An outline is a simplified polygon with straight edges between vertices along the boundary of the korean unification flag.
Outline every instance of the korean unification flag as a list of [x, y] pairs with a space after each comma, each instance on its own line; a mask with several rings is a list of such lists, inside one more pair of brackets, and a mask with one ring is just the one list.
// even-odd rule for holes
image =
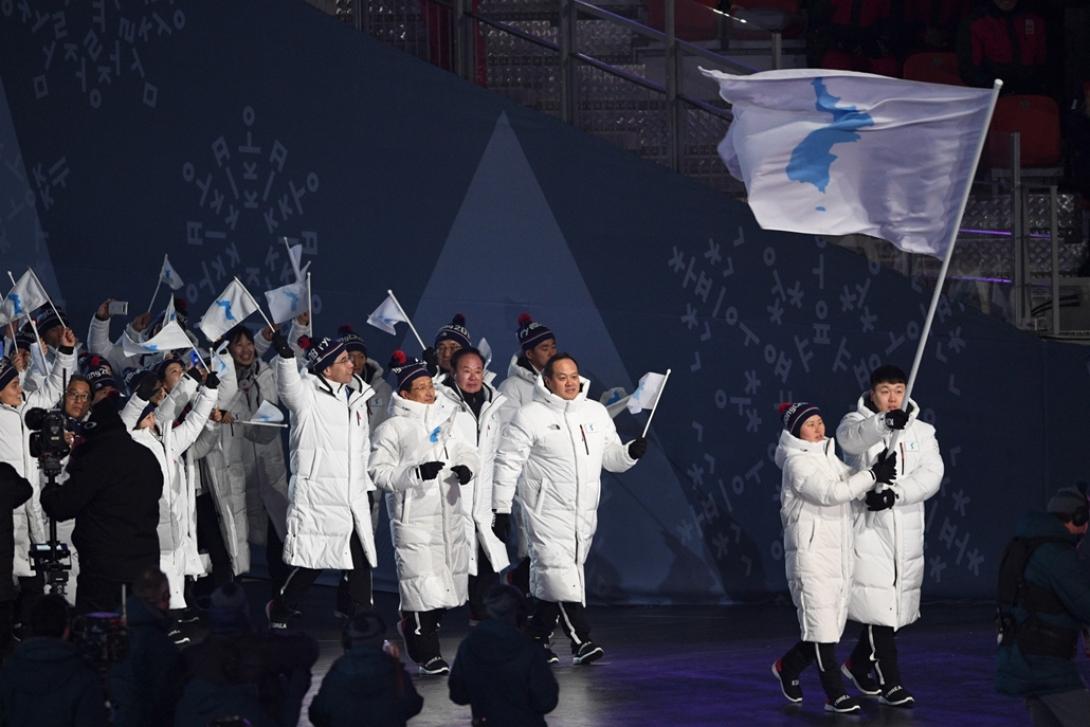
[[665, 379], [665, 375], [652, 372], [647, 372], [639, 381], [637, 388], [628, 399], [627, 408], [630, 413], [636, 414], [643, 410], [653, 408], [661, 392]]
[[280, 423], [284, 421], [284, 415], [281, 409], [264, 399], [252, 417], [252, 421], [262, 423]]
[[367, 323], [392, 335], [396, 335], [396, 331], [395, 324], [402, 322], [408, 322], [408, 320], [403, 314], [400, 308], [394, 300], [393, 297], [388, 294], [380, 306], [371, 313], [367, 319]]
[[307, 311], [307, 290], [306, 279], [265, 292], [265, 296], [268, 303], [269, 311], [272, 322], [278, 324], [290, 320]]
[[239, 280], [234, 279], [216, 299], [205, 313], [198, 324], [199, 328], [210, 341], [216, 341], [232, 328], [240, 323], [251, 314], [258, 310], [258, 306], [250, 293]]
[[0, 306], [0, 326], [15, 322], [24, 317], [28, 317], [33, 310], [48, 303], [49, 298], [37, 277], [29, 268], [18, 280], [13, 288], [8, 292]]
[[953, 238], [962, 200], [974, 175], [978, 143], [986, 131], [994, 90], [959, 87], [894, 79], [870, 74], [820, 69], [777, 70], [740, 77], [701, 69], [704, 74], [718, 82], [721, 97], [732, 105], [733, 120], [718, 150], [731, 174], [745, 183], [751, 209], [762, 228], [823, 235], [867, 234], [888, 240], [901, 250], [942, 257]]
[[123, 337], [122, 345], [125, 355], [132, 357], [181, 349], [187, 349], [192, 346], [192, 342], [179, 324], [175, 321], [170, 321], [164, 325], [160, 331], [153, 337], [145, 341], [139, 342], [133, 340], [126, 333]]
[[167, 255], [164, 255], [164, 259], [161, 270], [160, 277], [160, 282], [164, 283], [173, 290], [177, 290], [183, 287], [184, 283], [180, 276], [171, 264]]

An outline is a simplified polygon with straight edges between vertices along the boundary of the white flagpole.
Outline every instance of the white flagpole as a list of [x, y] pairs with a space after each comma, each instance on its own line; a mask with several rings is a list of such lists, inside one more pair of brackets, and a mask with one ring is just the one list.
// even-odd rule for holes
[[[157, 280], [157, 284], [153, 293], [153, 295], [147, 309], [147, 311], [149, 314], [152, 310], [154, 302], [161, 287], [162, 281], [162, 266]], [[164, 263], [165, 265], [168, 256], [165, 253], [164, 258]]]
[[287, 237], [282, 235], [281, 240], [285, 246], [290, 263], [296, 276], [296, 280], [298, 281], [301, 271], [294, 261], [291, 251], [291, 246]]
[[657, 393], [656, 398], [643, 430], [641, 437], [646, 438], [652, 420], [666, 385], [671, 373], [671, 369], [667, 368], [666, 372], [661, 385]]
[[315, 327], [312, 309], [311, 282], [311, 275], [309, 270], [306, 275], [307, 302], [308, 322], [312, 333], [315, 329]]
[[234, 275], [234, 279], [240, 285], [261, 316], [265, 321], [269, 327], [275, 331], [276, 327], [265, 314], [260, 305], [250, 292], [238, 277]]
[[[34, 271], [28, 267], [28, 271], [30, 272], [41, 289], [45, 293], [48, 303], [61, 324], [65, 327], [66, 321], [60, 314], [44, 286]], [[29, 317], [29, 310], [28, 315]]]
[[252, 421], [237, 421], [233, 423], [254, 426], [259, 426], [281, 428], [288, 428], [289, 425], [285, 423], [276, 423]]
[[387, 292], [391, 299], [398, 308], [408, 325], [408, 326], [420, 345], [422, 350], [428, 348], [413, 325], [410, 318], [398, 300], [393, 291], [388, 289]]

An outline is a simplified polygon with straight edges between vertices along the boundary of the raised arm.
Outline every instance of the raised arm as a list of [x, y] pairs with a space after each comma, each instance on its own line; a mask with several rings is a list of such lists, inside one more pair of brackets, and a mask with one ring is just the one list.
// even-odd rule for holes
[[857, 412], [850, 412], [841, 420], [836, 433], [836, 440], [846, 454], [854, 456], [864, 455], [871, 447], [880, 442], [890, 431], [885, 422], [884, 415], [876, 413], [870, 416], [865, 416]]

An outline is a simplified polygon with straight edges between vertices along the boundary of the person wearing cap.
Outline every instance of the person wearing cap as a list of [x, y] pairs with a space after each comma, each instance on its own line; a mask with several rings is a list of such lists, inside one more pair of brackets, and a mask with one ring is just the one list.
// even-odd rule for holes
[[275, 332], [272, 343], [278, 355], [275, 365], [278, 397], [290, 412], [289, 450], [292, 470], [283, 558], [292, 569], [278, 595], [266, 607], [271, 628], [286, 629], [290, 618], [297, 613], [303, 596], [323, 569], [347, 570], [352, 608], [358, 611], [372, 606], [372, 569], [378, 564], [370, 512], [370, 493], [375, 489], [368, 472], [370, 442], [367, 403], [375, 391], [356, 376], [345, 345], [339, 338], [324, 337], [316, 342], [305, 339], [307, 371], [299, 371], [294, 351], [281, 334]]
[[[145, 372], [134, 384], [137, 390], [126, 404], [121, 416], [123, 421], [133, 421], [132, 438], [154, 454], [162, 472], [164, 485], [161, 493], [158, 532], [160, 555], [159, 568], [166, 574], [170, 584], [170, 610], [186, 609], [185, 582], [187, 576], [196, 577], [204, 574], [204, 567], [197, 548], [194, 516], [196, 505], [194, 484], [188, 476], [183, 456], [201, 434], [215, 404], [219, 379], [215, 372], [209, 372], [189, 414], [178, 424], [170, 420], [159, 422], [156, 415], [158, 404], [142, 397], [148, 380], [158, 383], [158, 377], [152, 372]], [[177, 642], [185, 643], [178, 633]]]
[[492, 511], [492, 474], [504, 424], [499, 414], [507, 399], [485, 381], [485, 360], [480, 351], [472, 347], [459, 350], [451, 358], [452, 373], [446, 376], [438, 388], [437, 400], [440, 407], [450, 410], [451, 436], [476, 451], [480, 464], [475, 478], [460, 491], [468, 515], [467, 524], [470, 547], [469, 606], [471, 623], [485, 618], [485, 597], [509, 562], [505, 544], [494, 530], [494, 515]]
[[401, 626], [409, 657], [418, 664], [421, 674], [435, 675], [449, 672], [449, 665], [441, 656], [438, 632], [445, 611], [466, 604], [471, 554], [475, 546], [472, 521], [463, 499], [472, 494], [464, 490], [479, 469], [477, 451], [453, 435], [452, 408], [437, 404], [434, 383], [423, 360], [408, 359], [402, 351], [395, 351], [389, 366], [397, 381], [397, 392], [391, 402], [391, 416], [375, 431], [370, 462], [371, 478], [385, 493], [397, 568], [400, 598]]
[[389, 384], [384, 380], [384, 370], [373, 359], [369, 359], [364, 341], [348, 324], [339, 327], [338, 334], [343, 342], [353, 364], [355, 374], [374, 390], [375, 394], [368, 402], [369, 419], [372, 433], [388, 416], [388, 407], [393, 391]]
[[439, 328], [436, 334], [433, 347], [426, 349], [423, 354], [424, 359], [437, 382], [450, 372], [450, 360], [454, 353], [461, 349], [471, 347], [470, 334], [466, 326], [466, 319], [463, 314], [459, 313], [453, 316], [451, 322]]
[[38, 459], [30, 454], [29, 443], [31, 431], [27, 426], [24, 418], [27, 411], [34, 408], [52, 409], [61, 403], [66, 379], [76, 372], [75, 337], [71, 329], [61, 329], [57, 354], [51, 366], [49, 377], [41, 381], [37, 389], [31, 392], [23, 392], [18, 371], [10, 359], [0, 356], [0, 462], [10, 463], [19, 475], [29, 481], [35, 489], [34, 495], [24, 504], [15, 509], [13, 516], [15, 555], [13, 572], [19, 579], [22, 596], [17, 621], [22, 622], [31, 594], [40, 593], [43, 588], [41, 576], [35, 573], [29, 558], [30, 543], [45, 543], [48, 539], [48, 526], [38, 496], [40, 479]]
[[355, 615], [344, 628], [342, 638], [344, 653], [333, 662], [310, 706], [308, 715], [311, 723], [317, 727], [401, 727], [421, 711], [424, 699], [417, 692], [409, 675], [402, 665], [397, 645], [386, 640], [386, 624], [376, 611], [365, 611]]
[[916, 700], [903, 684], [897, 657], [896, 632], [920, 618], [920, 598], [924, 575], [924, 503], [938, 492], [943, 478], [944, 466], [933, 425], [919, 419], [920, 408], [914, 400], [905, 401], [906, 377], [901, 368], [886, 364], [871, 373], [869, 390], [862, 393], [854, 409], [843, 417], [835, 434], [848, 464], [861, 470], [872, 466], [897, 436], [897, 477], [889, 507], [856, 520], [855, 547], [856, 559], [848, 618], [863, 625], [857, 643], [841, 670], [863, 695], [875, 696], [887, 706], [912, 707]]
[[783, 425], [774, 460], [782, 472], [780, 516], [784, 531], [784, 560], [788, 586], [797, 610], [802, 639], [771, 666], [786, 700], [798, 704], [803, 698], [799, 677], [810, 664], [817, 662], [820, 680], [827, 699], [825, 710], [842, 714], [860, 712], [860, 703], [846, 693], [835, 651], [846, 624], [854, 563], [853, 502], [865, 502], [869, 511], [881, 510], [893, 493], [888, 489], [880, 493], [875, 485], [892, 483], [897, 455], [883, 454], [871, 469], [854, 470], [836, 457], [835, 440], [826, 437], [825, 426], [820, 410], [814, 403], [801, 402], [781, 405]]
[[495, 459], [493, 479], [493, 510], [498, 514], [510, 514], [516, 493], [522, 505], [530, 559], [530, 591], [536, 601], [528, 632], [541, 643], [551, 664], [559, 659], [549, 648], [549, 640], [558, 620], [569, 638], [574, 664], [587, 664], [604, 656], [604, 650], [590, 639], [590, 625], [585, 611], [586, 591], [584, 567], [596, 529], [602, 469], [619, 474], [628, 470], [646, 453], [647, 443], [643, 436], [622, 444], [606, 406], [585, 397], [590, 381], [580, 376], [577, 362], [570, 354], [560, 353], [549, 359], [538, 382], [534, 400], [520, 409], [506, 429]]
[[1089, 518], [1086, 484], [1060, 489], [1049, 499], [1045, 512], [1027, 512], [1018, 522], [1015, 537], [1008, 546], [1000, 562], [997, 627], [999, 632], [996, 685], [999, 692], [1024, 699], [1034, 725], [1060, 725], [1064, 727], [1087, 724], [1090, 714], [1090, 693], [1074, 662], [1080, 629], [1090, 628], [1090, 568], [1076, 553], [1080, 540], [1086, 536]]
[[516, 335], [520, 350], [512, 356], [508, 369], [508, 376], [498, 387], [499, 393], [503, 394], [507, 400], [503, 409], [503, 417], [505, 421], [510, 421], [521, 407], [533, 401], [537, 383], [546, 364], [557, 352], [557, 344], [555, 335], [551, 329], [543, 324], [533, 320], [529, 313], [522, 313], [518, 318]]

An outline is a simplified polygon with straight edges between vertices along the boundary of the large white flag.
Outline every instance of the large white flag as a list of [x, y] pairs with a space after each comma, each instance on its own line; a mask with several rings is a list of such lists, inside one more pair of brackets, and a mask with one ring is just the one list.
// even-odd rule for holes
[[264, 292], [267, 300], [272, 322], [278, 324], [290, 320], [307, 311], [307, 291], [306, 278], [296, 282]]
[[985, 133], [994, 90], [907, 81], [869, 74], [821, 69], [782, 70], [739, 76], [701, 69], [718, 82], [721, 96], [732, 105], [733, 121], [718, 149], [731, 174], [746, 184], [749, 205], [762, 228], [814, 234], [839, 235], [861, 233], [883, 238], [905, 251], [942, 257], [954, 236], [960, 205], [974, 176], [977, 144]]
[[238, 279], [234, 279], [217, 298], [205, 313], [198, 324], [200, 329], [210, 341], [215, 341], [232, 328], [240, 323], [247, 317], [258, 310], [258, 306], [250, 293]]
[[284, 415], [281, 409], [264, 399], [258, 409], [253, 415], [251, 421], [265, 423], [279, 423], [284, 421]]
[[166, 284], [173, 290], [177, 290], [183, 287], [184, 283], [180, 276], [171, 264], [167, 255], [164, 255], [164, 259], [161, 270], [160, 277], [160, 282]]
[[630, 413], [635, 414], [643, 410], [653, 408], [659, 396], [666, 377], [662, 374], [651, 372], [647, 372], [639, 381], [637, 388], [628, 399], [627, 408]]
[[374, 310], [367, 319], [367, 323], [392, 335], [396, 335], [396, 324], [402, 322], [408, 323], [408, 319], [403, 313], [400, 307], [389, 293], [379, 307]]
[[30, 313], [39, 307], [46, 304], [49, 300], [48, 296], [37, 277], [29, 268], [18, 280], [13, 288], [7, 293], [0, 308], [0, 325], [6, 325], [17, 321], [23, 317], [29, 317]]
[[135, 341], [126, 333], [123, 337], [122, 346], [125, 355], [130, 357], [182, 349], [188, 349], [192, 347], [192, 342], [179, 324], [175, 321], [169, 321], [154, 337], [142, 342]]

